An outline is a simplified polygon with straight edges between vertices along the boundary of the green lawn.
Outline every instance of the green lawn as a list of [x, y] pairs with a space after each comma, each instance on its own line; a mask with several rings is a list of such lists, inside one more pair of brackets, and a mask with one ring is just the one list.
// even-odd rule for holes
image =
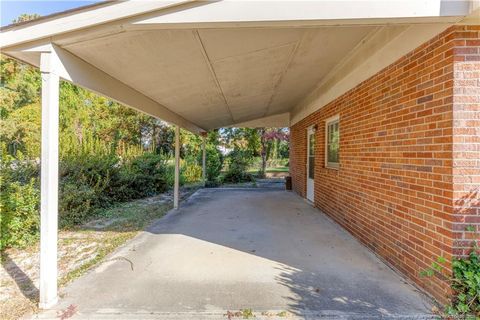
[[[266, 173], [283, 172], [289, 172], [289, 167], [283, 166], [281, 167], [270, 167], [266, 169]], [[256, 173], [260, 170], [258, 168], [254, 167], [255, 168], [251, 168], [247, 171], [250, 173]]]
[[267, 167], [266, 172], [289, 172], [289, 167], [284, 166], [282, 167], [276, 167], [268, 168]]

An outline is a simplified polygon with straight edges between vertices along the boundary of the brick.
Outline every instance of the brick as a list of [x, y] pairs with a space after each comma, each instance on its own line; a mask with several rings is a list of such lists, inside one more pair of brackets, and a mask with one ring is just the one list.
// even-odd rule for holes
[[[480, 26], [453, 26], [442, 33], [291, 127], [290, 154], [290, 166], [294, 191], [305, 197], [306, 191], [306, 155], [307, 127], [317, 124], [316, 141], [315, 191], [314, 205], [332, 218], [366, 245], [438, 299], [445, 302], [450, 291], [447, 279], [440, 278], [426, 279], [418, 277], [418, 272], [426, 267], [440, 255], [448, 257], [467, 254], [472, 240], [480, 240], [475, 234], [465, 232], [465, 225], [474, 225], [480, 231], [480, 122]], [[338, 114], [340, 118], [340, 170], [325, 168], [325, 119]]]

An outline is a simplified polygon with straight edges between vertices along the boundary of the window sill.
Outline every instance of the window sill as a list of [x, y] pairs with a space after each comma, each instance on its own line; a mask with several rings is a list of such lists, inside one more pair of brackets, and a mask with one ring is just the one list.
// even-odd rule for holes
[[330, 169], [338, 171], [340, 168], [340, 166], [338, 165], [326, 165], [325, 167], [326, 169]]

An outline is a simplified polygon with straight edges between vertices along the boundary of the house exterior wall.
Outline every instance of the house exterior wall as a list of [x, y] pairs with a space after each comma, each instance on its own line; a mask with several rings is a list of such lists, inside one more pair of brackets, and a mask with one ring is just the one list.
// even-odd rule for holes
[[[440, 277], [423, 278], [418, 275], [441, 255], [450, 261], [453, 255], [466, 254], [476, 233], [464, 230], [469, 225], [480, 226], [480, 97], [480, 28], [476, 26], [456, 26], [448, 29], [378, 73], [291, 127], [290, 169], [294, 191], [304, 197], [306, 192], [306, 145], [307, 127], [316, 124], [315, 196], [314, 205], [331, 217], [392, 266], [409, 277], [438, 299], [444, 302], [449, 292], [448, 283]], [[325, 168], [325, 120], [335, 115], [340, 115], [340, 170]]]
[[[453, 42], [454, 48], [454, 60], [453, 64], [454, 78], [453, 107], [453, 203], [454, 216], [453, 220], [454, 242], [453, 246], [455, 255], [466, 255], [471, 247], [472, 239], [477, 239], [480, 231], [480, 117], [480, 27], [466, 27], [458, 31]], [[475, 230], [470, 232], [466, 230], [468, 226], [473, 226]]]

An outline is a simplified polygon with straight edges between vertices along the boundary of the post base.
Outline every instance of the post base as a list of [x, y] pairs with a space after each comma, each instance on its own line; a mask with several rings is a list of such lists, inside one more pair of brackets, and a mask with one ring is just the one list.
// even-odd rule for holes
[[50, 301], [46, 302], [40, 302], [39, 304], [39, 308], [42, 309], [49, 309], [51, 308], [58, 303], [58, 296], [56, 297]]

